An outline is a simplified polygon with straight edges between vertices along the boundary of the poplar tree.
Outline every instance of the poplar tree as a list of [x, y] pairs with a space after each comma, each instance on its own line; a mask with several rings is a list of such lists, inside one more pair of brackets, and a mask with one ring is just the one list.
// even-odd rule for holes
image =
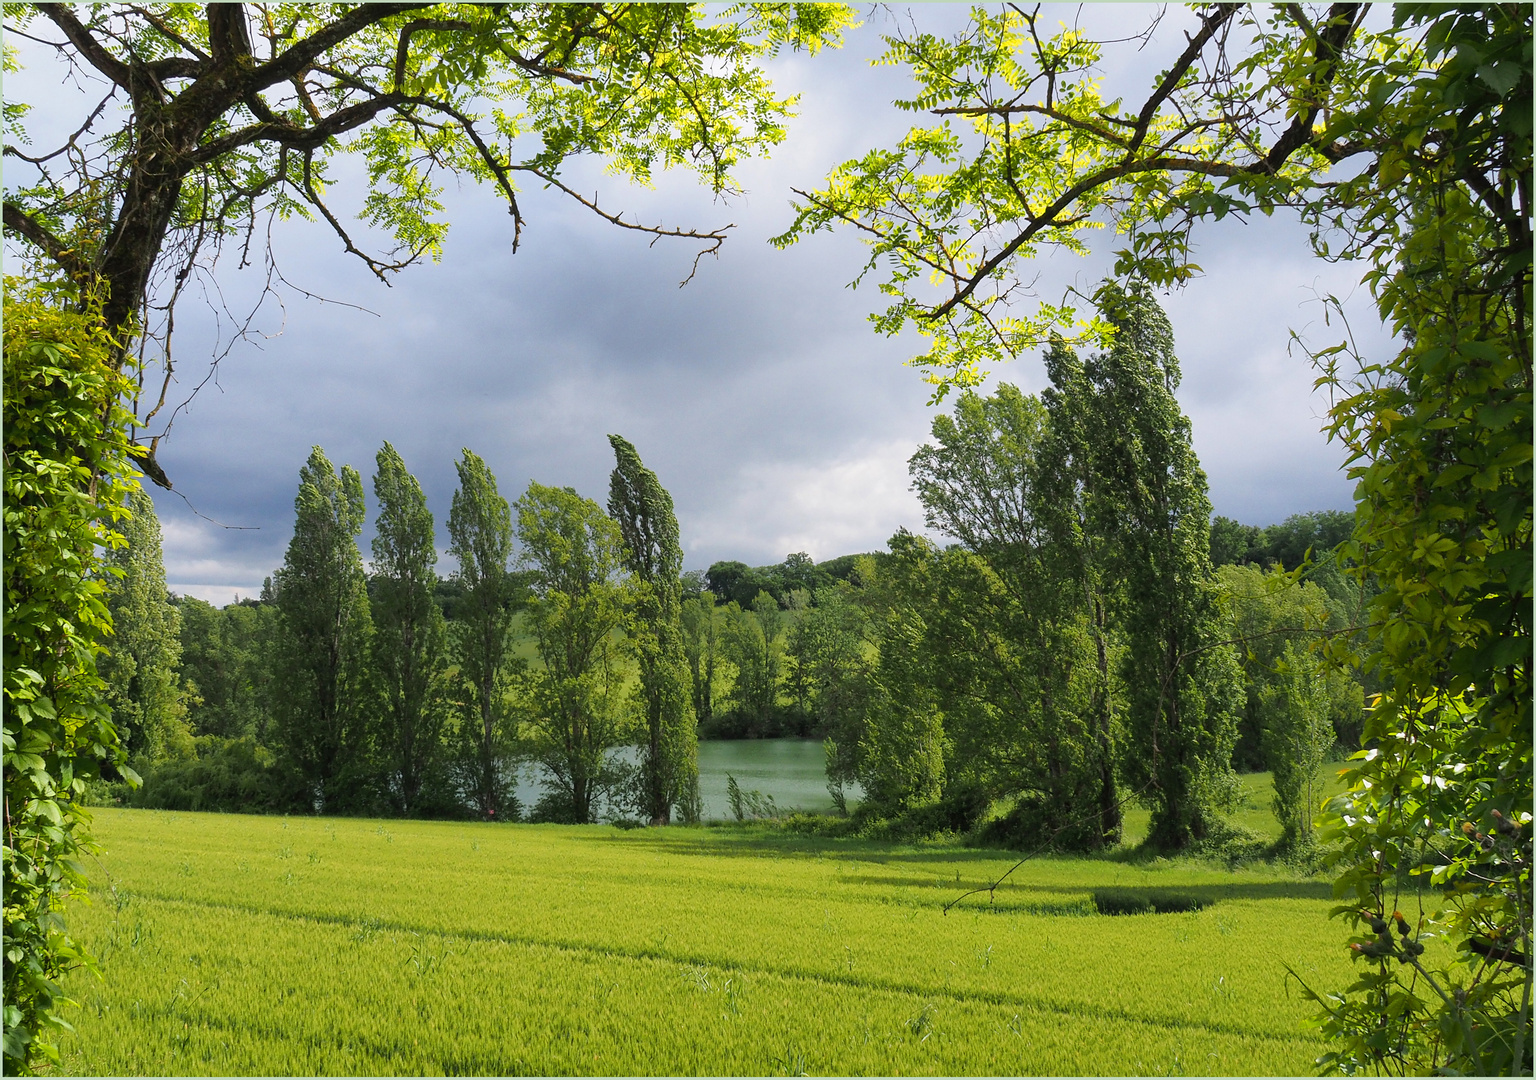
[[485, 820], [515, 820], [519, 812], [510, 777], [512, 750], [505, 696], [507, 689], [507, 652], [515, 599], [508, 570], [513, 544], [511, 509], [498, 490], [496, 479], [482, 459], [466, 448], [456, 466], [460, 484], [454, 495], [448, 521], [449, 551], [459, 563], [454, 578], [463, 590], [451, 644], [461, 694], [460, 759], [467, 789], [475, 811]]
[[608, 508], [622, 535], [625, 564], [641, 586], [637, 591], [634, 629], [640, 673], [639, 695], [646, 723], [646, 742], [641, 746], [641, 807], [653, 824], [668, 824], [675, 804], [686, 821], [698, 821], [701, 807], [698, 789], [696, 716], [691, 692], [692, 682], [681, 623], [681, 584], [682, 552], [672, 499], [652, 471], [645, 467], [633, 445], [618, 435], [608, 436], [618, 462], [611, 476]]
[[1153, 804], [1149, 841], [1156, 848], [1179, 849], [1209, 837], [1218, 823], [1217, 813], [1234, 789], [1230, 764], [1241, 706], [1241, 679], [1231, 647], [1223, 645], [1209, 553], [1210, 506], [1205, 478], [1193, 450], [1189, 423], [1173, 394], [1181, 378], [1171, 327], [1159, 306], [1146, 292], [1106, 285], [1097, 296], [1102, 313], [1114, 328], [1112, 347], [1084, 363], [1081, 402], [1095, 437], [1087, 449], [1096, 486], [1090, 512], [1091, 528], [1106, 540], [1108, 575], [1121, 583], [1120, 616], [1126, 643], [1122, 672], [1128, 703], [1125, 778]]
[[372, 661], [385, 712], [379, 739], [389, 788], [402, 814], [418, 813], [425, 793], [423, 787], [441, 760], [441, 744], [446, 714], [445, 688], [446, 624], [432, 592], [437, 580], [434, 523], [419, 482], [407, 470], [398, 452], [387, 441], [378, 453], [374, 489], [379, 508], [373, 545]]
[[169, 758], [190, 756], [193, 752], [181, 682], [180, 614], [167, 593], [162, 556], [161, 530], [151, 497], [136, 486], [127, 500], [129, 512], [122, 528], [125, 545], [111, 549], [105, 561], [109, 576], [107, 605], [114, 629], [98, 668], [107, 685], [107, 701], [131, 759], [142, 767]]
[[312, 793], [318, 810], [334, 810], [361, 802], [367, 767], [367, 720], [370, 706], [366, 663], [372, 630], [364, 570], [356, 542], [366, 511], [361, 479], [356, 469], [344, 465], [339, 475], [318, 445], [301, 470], [294, 533], [283, 563], [274, 576], [270, 596], [279, 611], [279, 629], [274, 649], [274, 727], [289, 763]]

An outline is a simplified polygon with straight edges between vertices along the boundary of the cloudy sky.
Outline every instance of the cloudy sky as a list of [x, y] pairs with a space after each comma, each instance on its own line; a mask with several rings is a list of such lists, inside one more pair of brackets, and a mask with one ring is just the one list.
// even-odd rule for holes
[[[770, 65], [777, 87], [802, 96], [788, 139], [769, 161], [748, 163], [739, 174], [746, 196], [717, 203], [687, 175], [663, 177], [654, 190], [629, 189], [594, 167], [571, 170], [577, 189], [601, 191], [603, 205], [654, 223], [735, 227], [721, 253], [680, 290], [695, 249], [619, 231], [557, 193], [528, 192], [523, 248], [512, 255], [510, 218], [489, 190], [467, 188], [446, 193], [452, 228], [441, 263], [409, 269], [385, 289], [320, 226], [294, 222], [274, 234], [274, 252], [287, 280], [334, 303], [287, 291], [261, 311], [254, 339], [234, 343], [210, 382], [178, 419], [159, 457], [181, 496], [154, 489], [171, 589], [220, 603], [255, 591], [281, 560], [290, 534], [298, 471], [313, 444], [371, 478], [376, 450], [389, 439], [419, 478], [442, 528], [456, 482], [453, 464], [462, 446], [484, 456], [510, 500], [533, 478], [606, 501], [610, 431], [627, 436], [674, 496], [689, 569], [731, 558], [762, 565], [803, 550], [817, 560], [880, 547], [898, 526], [920, 527], [922, 511], [907, 487], [906, 460], [929, 431], [929, 387], [902, 361], [919, 350], [915, 340], [878, 337], [865, 317], [883, 304], [872, 284], [850, 289], [865, 252], [852, 234], [822, 235], [781, 253], [765, 242], [790, 223], [790, 188], [817, 185], [834, 164], [897, 140], [913, 119], [890, 105], [910, 87], [899, 69], [871, 66], [892, 14], [876, 10], [839, 52], [781, 58]], [[1301, 226], [1278, 218], [1203, 228], [1197, 236], [1204, 277], [1163, 299], [1177, 336], [1184, 377], [1179, 393], [1218, 513], [1263, 525], [1297, 512], [1350, 506], [1341, 453], [1318, 431], [1327, 406], [1305, 357], [1287, 349], [1291, 329], [1320, 344], [1339, 337], [1323, 323], [1319, 295], [1350, 296], [1351, 324], [1368, 349], [1385, 343], [1352, 270], [1312, 259]], [[7, 96], [41, 103], [31, 127], [40, 147], [51, 123], [66, 124], [85, 99], [30, 51], [28, 71], [7, 81]], [[1175, 12], [1149, 46], [1109, 52], [1105, 77], [1129, 96], [1144, 89], [1183, 35]], [[205, 372], [222, 324], [195, 299], [179, 310], [177, 350], [184, 394]], [[1049, 299], [1102, 277], [1108, 259], [1063, 257], [1041, 263], [1038, 291]], [[237, 271], [232, 260], [218, 268], [218, 286], [236, 311], [259, 292], [258, 270]], [[1080, 16], [1100, 29], [1145, 27], [1154, 9], [1113, 4]], [[1024, 356], [991, 376], [1038, 391], [1045, 379], [1037, 356]], [[964, 15], [957, 7], [912, 8], [918, 25], [943, 29]]]

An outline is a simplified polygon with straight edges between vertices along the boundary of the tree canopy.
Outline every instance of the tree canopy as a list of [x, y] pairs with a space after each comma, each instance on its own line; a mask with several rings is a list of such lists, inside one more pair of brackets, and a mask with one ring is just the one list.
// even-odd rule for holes
[[[78, 10], [64, 3], [8, 6], [7, 32], [51, 50], [97, 98], [94, 108], [85, 98], [62, 146], [33, 149], [24, 128], [31, 103], [6, 100], [7, 158], [33, 173], [8, 188], [3, 210], [6, 231], [27, 241], [42, 267], [105, 292], [102, 314], [109, 328], [165, 335], [181, 293], [230, 246], [244, 265], [274, 219], [320, 219], [381, 280], [424, 258], [438, 258], [447, 229], [440, 195], [450, 179], [489, 184], [507, 202], [510, 247], [519, 245], [528, 187], [557, 189], [617, 226], [695, 242], [701, 254], [718, 250], [727, 232], [633, 222], [565, 184], [562, 171], [576, 158], [594, 155], [620, 176], [645, 184], [661, 168], [688, 167], [716, 194], [733, 192], [738, 162], [783, 140], [794, 99], [775, 93], [759, 64], [787, 46], [812, 51], [838, 43], [851, 12], [834, 4], [741, 5], [714, 16], [695, 4], [593, 4], [111, 5]], [[386, 237], [380, 251], [350, 230], [335, 192], [342, 155], [360, 156], [368, 181], [354, 202], [367, 228]], [[139, 422], [162, 435], [174, 413], [162, 415], [173, 371], [165, 345], [162, 386], [141, 388]], [[14, 70], [19, 54], [8, 45], [5, 63]], [[149, 457], [149, 476], [165, 479]]]

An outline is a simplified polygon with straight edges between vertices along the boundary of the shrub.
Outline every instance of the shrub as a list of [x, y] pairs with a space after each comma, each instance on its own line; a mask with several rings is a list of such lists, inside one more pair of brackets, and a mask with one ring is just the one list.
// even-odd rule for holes
[[302, 780], [277, 766], [271, 752], [249, 737], [226, 739], [211, 735], [195, 738], [196, 758], [163, 763], [147, 776], [142, 787], [127, 798], [130, 805], [146, 808], [174, 810], [259, 813], [302, 812], [309, 810]]

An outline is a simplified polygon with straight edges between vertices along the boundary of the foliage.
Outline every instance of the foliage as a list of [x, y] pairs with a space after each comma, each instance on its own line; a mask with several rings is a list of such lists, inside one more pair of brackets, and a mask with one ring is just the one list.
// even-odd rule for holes
[[1115, 330], [1112, 347], [1078, 367], [1067, 355], [1051, 377], [1067, 398], [1086, 398], [1104, 439], [1092, 448], [1092, 469], [1100, 478], [1093, 515], [1099, 531], [1110, 540], [1107, 574], [1120, 582], [1125, 653], [1121, 673], [1127, 696], [1125, 779], [1155, 806], [1150, 844], [1179, 849], [1209, 836], [1231, 789], [1231, 760], [1241, 679], [1230, 647], [1222, 643], [1208, 556], [1210, 509], [1204, 477], [1191, 446], [1190, 426], [1173, 394], [1180, 377], [1169, 322], [1151, 297], [1106, 286], [1099, 294], [1106, 318]]
[[[523, 1073], [759, 1074], [792, 1038], [814, 1074], [873, 1075], [1256, 1073], [1305, 1076], [1323, 1041], [1300, 1026], [1311, 1004], [1288, 992], [1284, 963], [1336, 979], [1349, 972], [1326, 919], [1327, 885], [1274, 864], [1231, 871], [1194, 860], [1042, 859], [999, 889], [943, 916], [941, 906], [965, 887], [996, 879], [1016, 857], [949, 844], [904, 845], [806, 837], [770, 822], [697, 830], [493, 825], [272, 817], [98, 811], [98, 827], [110, 852], [101, 865], [119, 888], [88, 909], [92, 942], [112, 945], [113, 981], [84, 987], [80, 1032], [63, 1047], [71, 1074], [176, 1073], [242, 1074]], [[1199, 912], [1098, 916], [1093, 894], [1109, 890], [1155, 903], [1181, 895], [1204, 902]], [[905, 1025], [931, 1001], [930, 1037], [922, 1042]]]
[[399, 454], [387, 441], [378, 453], [374, 489], [379, 509], [372, 549], [371, 611], [374, 630], [370, 656], [384, 707], [380, 749], [390, 795], [402, 814], [420, 814], [424, 803], [445, 803], [446, 778], [442, 772], [442, 743], [449, 712], [446, 663], [446, 624], [434, 598], [436, 552], [433, 519], [418, 481], [407, 470]]
[[124, 545], [109, 549], [103, 561], [112, 634], [111, 646], [99, 665], [113, 721], [136, 769], [142, 773], [162, 761], [192, 757], [194, 751], [186, 716], [187, 704], [181, 673], [180, 615], [167, 593], [162, 559], [160, 527], [152, 499], [140, 487], [130, 491], [123, 529]]
[[1274, 811], [1282, 826], [1281, 848], [1303, 853], [1313, 845], [1313, 819], [1321, 803], [1314, 782], [1317, 772], [1333, 742], [1333, 728], [1329, 721], [1330, 694], [1326, 678], [1307, 649], [1289, 641], [1276, 665], [1275, 676], [1260, 697], [1265, 716], [1262, 731], [1262, 746], [1275, 781]]
[[514, 670], [508, 656], [509, 635], [518, 595], [508, 569], [513, 547], [512, 509], [498, 491], [495, 477], [480, 458], [466, 448], [456, 466], [459, 478], [448, 521], [449, 550], [459, 564], [453, 578], [462, 593], [455, 606], [457, 617], [451, 636], [451, 654], [457, 669], [457, 690], [460, 702], [460, 766], [473, 807], [483, 819], [515, 820], [520, 811], [508, 777], [515, 730], [505, 701]]
[[1020, 796], [1041, 811], [1031, 824], [1066, 848], [1094, 848], [1119, 838], [1113, 707], [1107, 649], [1098, 649], [1092, 609], [1094, 568], [1087, 558], [1079, 504], [1088, 488], [1065, 474], [1079, 468], [1092, 480], [1093, 470], [1064, 436], [1070, 425], [1039, 401], [1004, 383], [991, 398], [964, 392], [951, 415], [934, 418], [932, 443], [919, 448], [908, 465], [929, 526], [961, 542], [934, 557], [931, 594], [923, 611], [934, 656], [933, 675], [946, 703], [946, 729], [955, 743], [953, 776], [995, 798]]
[[1243, 525], [1230, 518], [1217, 515], [1211, 522], [1211, 549], [1213, 566], [1250, 563], [1263, 567], [1275, 562], [1288, 571], [1295, 571], [1310, 559], [1320, 564], [1352, 535], [1354, 523], [1354, 513], [1339, 511], [1316, 511], [1290, 515], [1283, 522], [1265, 527]]
[[733, 815], [738, 822], [749, 820], [772, 819], [780, 817], [782, 812], [772, 797], [754, 789], [743, 791], [733, 775], [727, 773], [727, 787], [728, 801]]
[[273, 645], [277, 610], [275, 606], [249, 597], [219, 609], [195, 597], [183, 596], [175, 599], [180, 614], [182, 676], [188, 691], [187, 718], [195, 735], [264, 740], [269, 721], [271, 688], [269, 655]]
[[317, 809], [332, 812], [367, 804], [371, 765], [368, 753], [373, 700], [367, 660], [372, 628], [362, 562], [355, 540], [361, 529], [365, 510], [361, 479], [354, 467], [344, 466], [339, 475], [319, 447], [314, 447], [300, 474], [294, 531], [282, 567], [274, 574], [272, 597], [280, 618], [274, 657], [274, 731], [285, 758], [304, 780]]
[[[1381, 588], [1369, 602], [1371, 634], [1356, 656], [1381, 678], [1381, 693], [1366, 716], [1363, 752], [1327, 824], [1341, 848], [1339, 890], [1352, 901], [1340, 912], [1375, 936], [1355, 940], [1361, 975], [1345, 992], [1325, 996], [1327, 1029], [1341, 1041], [1326, 1063], [1339, 1069], [1454, 1070], [1468, 1074], [1529, 1071], [1532, 964], [1529, 816], [1531, 805], [1531, 376], [1530, 335], [1531, 9], [1514, 4], [1451, 9], [1406, 4], [1396, 11], [1394, 30], [1421, 29], [1423, 48], [1385, 57], [1368, 68], [1361, 108], [1332, 121], [1345, 136], [1369, 147], [1380, 166], [1339, 186], [1317, 214], [1344, 235], [1344, 256], [1363, 258], [1380, 315], [1404, 343], [1395, 356], [1365, 364], [1351, 381], [1336, 368], [1343, 346], [1325, 352], [1326, 376], [1341, 396], [1331, 414], [1331, 434], [1348, 448], [1359, 501], [1355, 534], [1344, 550]], [[1446, 937], [1456, 950], [1454, 962], [1430, 963], [1415, 950], [1430, 935]], [[1407, 935], [1383, 937], [1375, 924], [1399, 907], [1415, 909]]]
[[88, 780], [99, 777], [135, 780], [105, 698], [107, 687], [96, 666], [111, 625], [98, 547], [118, 547], [134, 476], [128, 438], [131, 417], [118, 405], [130, 384], [111, 364], [113, 344], [92, 311], [71, 311], [64, 297], [7, 277], [4, 298], [4, 877], [4, 1060], [7, 1073], [26, 1073], [59, 1060], [54, 1039], [68, 1026], [60, 980], [71, 968], [96, 965], [64, 922], [64, 902], [85, 892], [82, 856], [95, 850], [82, 800]]
[[791, 683], [796, 687], [801, 707], [817, 734], [839, 733], [844, 737], [856, 729], [866, 706], [874, 658], [868, 637], [868, 618], [855, 589], [845, 581], [816, 591], [813, 605], [803, 610], [788, 632], [787, 656], [791, 664]]
[[616, 434], [608, 436], [618, 461], [610, 482], [609, 513], [620, 529], [626, 566], [636, 583], [634, 616], [630, 628], [639, 669], [638, 695], [646, 726], [646, 738], [641, 747], [639, 804], [651, 824], [668, 824], [674, 804], [687, 824], [699, 822], [701, 810], [698, 782], [696, 718], [682, 626], [680, 582], [682, 559], [678, 526], [671, 498], [652, 471], [644, 466], [634, 446]]
[[561, 819], [578, 823], [593, 822], [603, 799], [618, 793], [627, 779], [609, 761], [608, 750], [627, 741], [633, 733], [625, 692], [631, 664], [631, 642], [624, 636], [634, 601], [634, 588], [624, 572], [625, 555], [619, 526], [596, 504], [571, 490], [532, 483], [516, 505], [520, 562], [535, 574], [528, 604], [528, 624], [543, 664], [527, 674], [521, 740], [531, 757], [545, 768]]
[[717, 606], [715, 594], [707, 590], [701, 590], [697, 595], [683, 599], [680, 609], [680, 622], [684, 653], [691, 677], [694, 713], [701, 728], [713, 720], [717, 688], [723, 675], [723, 655], [724, 611]]
[[1330, 740], [1352, 751], [1358, 747], [1363, 713], [1363, 690], [1356, 672], [1326, 663], [1314, 650], [1328, 635], [1351, 628], [1358, 614], [1313, 581], [1300, 579], [1273, 566], [1266, 572], [1252, 565], [1226, 565], [1216, 569], [1224, 618], [1224, 636], [1237, 644], [1245, 687], [1245, 701], [1234, 752], [1234, 765], [1249, 772], [1275, 767], [1263, 743], [1265, 729], [1276, 714], [1265, 702], [1265, 694], [1277, 695], [1275, 702], [1288, 700], [1289, 690], [1278, 689], [1277, 682], [1292, 678], [1278, 674], [1281, 662], [1320, 681]]
[[193, 758], [168, 761], [155, 767], [145, 776], [143, 786], [127, 800], [133, 806], [151, 809], [245, 813], [309, 812], [313, 805], [303, 784], [294, 782], [294, 773], [279, 766], [272, 753], [249, 736], [234, 738], [206, 735], [196, 737]]

